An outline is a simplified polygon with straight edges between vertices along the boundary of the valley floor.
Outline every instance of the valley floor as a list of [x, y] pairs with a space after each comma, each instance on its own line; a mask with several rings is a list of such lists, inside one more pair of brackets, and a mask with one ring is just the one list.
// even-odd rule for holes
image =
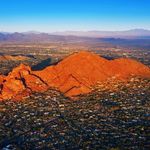
[[0, 148], [4, 150], [32, 149], [91, 149], [114, 150], [146, 150], [150, 149], [150, 143], [148, 139], [150, 135], [150, 80], [146, 79], [132, 78], [126, 86], [118, 85], [120, 89], [119, 92], [113, 92], [102, 89], [98, 89], [87, 95], [81, 95], [78, 100], [73, 101], [67, 98], [56, 90], [51, 89], [44, 93], [35, 93], [22, 102], [4, 101], [0, 103]]

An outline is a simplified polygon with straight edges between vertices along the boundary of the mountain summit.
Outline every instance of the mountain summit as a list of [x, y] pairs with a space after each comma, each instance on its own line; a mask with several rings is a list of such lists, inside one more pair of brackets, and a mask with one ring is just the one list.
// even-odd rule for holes
[[81, 51], [81, 52], [73, 54], [66, 58], [56, 65], [48, 67], [42, 70], [38, 71], [32, 71], [30, 67], [22, 64], [16, 68], [5, 77], [4, 76], [0, 76], [1, 93], [0, 97], [2, 100], [5, 99], [21, 98], [28, 95], [33, 92], [40, 92], [45, 91], [49, 88], [52, 87], [56, 88], [66, 95], [70, 97], [91, 92], [93, 86], [96, 86], [98, 83], [108, 81], [106, 80], [112, 79], [126, 81], [133, 76], [137, 76], [145, 78], [150, 78], [150, 68], [146, 66], [141, 63], [131, 59], [121, 58], [113, 60], [108, 60], [97, 55], [86, 51]]

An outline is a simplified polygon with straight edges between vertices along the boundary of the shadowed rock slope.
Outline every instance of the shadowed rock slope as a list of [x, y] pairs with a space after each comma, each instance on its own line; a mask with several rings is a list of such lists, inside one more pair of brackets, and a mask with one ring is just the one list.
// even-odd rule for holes
[[61, 92], [70, 97], [91, 92], [92, 88], [98, 84], [106, 81], [112, 79], [115, 81], [128, 81], [129, 78], [133, 76], [138, 76], [144, 78], [150, 78], [150, 68], [146, 66], [141, 63], [131, 59], [122, 58], [113, 60], [110, 61], [90, 52], [83, 51], [83, 52], [76, 53], [68, 57], [56, 65], [48, 67], [40, 71], [32, 71], [30, 67], [22, 64], [16, 68], [15, 68], [5, 77], [0, 75], [0, 86], [1, 84], [0, 96], [1, 100], [6, 99], [21, 99], [27, 96], [33, 92], [43, 92], [47, 90], [47, 89], [51, 87], [59, 89]]

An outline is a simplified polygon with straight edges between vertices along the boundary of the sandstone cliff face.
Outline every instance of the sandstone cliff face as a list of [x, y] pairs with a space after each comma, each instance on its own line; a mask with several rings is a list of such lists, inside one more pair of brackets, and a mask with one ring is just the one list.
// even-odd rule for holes
[[110, 61], [99, 56], [95, 54], [87, 52], [79, 52], [68, 57], [56, 65], [54, 66], [50, 66], [40, 71], [32, 71], [29, 66], [26, 66], [22, 64], [11, 72], [5, 77], [0, 77], [1, 92], [0, 99], [10, 99], [14, 98], [20, 99], [28, 95], [33, 92], [39, 92], [46, 91], [50, 87], [58, 88], [62, 92], [67, 96], [72, 97], [81, 94], [87, 93], [91, 91], [91, 87], [95, 85], [99, 82], [105, 81], [111, 78], [115, 78], [118, 80], [126, 80], [133, 75], [143, 77], [150, 78], [150, 69], [146, 66], [134, 60], [122, 58]]
[[5, 77], [6, 76], [0, 75], [0, 85], [1, 85]]
[[32, 92], [45, 91], [47, 88], [47, 84], [43, 82], [40, 78], [33, 74], [29, 66], [26, 66], [22, 64], [20, 66], [13, 69], [4, 80], [2, 84], [1, 93], [1, 98], [4, 99], [9, 99], [18, 96], [18, 94], [22, 95], [22, 93], [24, 93], [23, 95], [25, 96]]

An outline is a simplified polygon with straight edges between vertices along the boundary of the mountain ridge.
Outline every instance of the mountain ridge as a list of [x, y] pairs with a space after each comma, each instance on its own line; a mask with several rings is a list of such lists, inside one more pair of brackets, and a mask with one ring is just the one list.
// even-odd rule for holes
[[29, 95], [34, 92], [43, 92], [51, 88], [55, 88], [62, 92], [62, 93], [68, 97], [72, 97], [88, 93], [92, 91], [92, 87], [98, 84], [106, 81], [112, 79], [115, 81], [128, 81], [129, 78], [133, 76], [138, 76], [144, 78], [150, 78], [150, 68], [146, 66], [141, 63], [131, 59], [123, 58], [112, 60], [108, 60], [97, 55], [86, 51], [80, 51], [82, 52], [72, 54], [60, 62], [56, 65], [50, 66], [42, 70], [36, 71], [32, 71], [30, 67], [23, 64], [15, 68], [6, 76], [0, 76], [0, 96], [1, 100], [8, 99], [16, 99], [18, 96], [20, 100], [21, 99]]
[[93, 30], [89, 31], [69, 31], [59, 32], [55, 32], [52, 34], [57, 35], [69, 35], [80, 36], [100, 38], [136, 38], [150, 36], [150, 30], [142, 29], [130, 29], [132, 30], [116, 31], [103, 31], [97, 30], [93, 31], [95, 30], [91, 31]]
[[0, 42], [40, 42], [50, 42], [48, 41], [55, 42], [60, 41], [73, 40], [78, 39], [79, 41], [79, 37], [82, 41], [85, 38], [113, 38], [132, 39], [149, 39], [150, 37], [150, 30], [142, 29], [130, 29], [132, 30], [118, 31], [95, 31], [97, 30], [89, 31], [69, 31], [55, 32], [47, 33], [35, 31], [23, 32], [11, 32], [13, 33], [5, 32], [0, 32]]

